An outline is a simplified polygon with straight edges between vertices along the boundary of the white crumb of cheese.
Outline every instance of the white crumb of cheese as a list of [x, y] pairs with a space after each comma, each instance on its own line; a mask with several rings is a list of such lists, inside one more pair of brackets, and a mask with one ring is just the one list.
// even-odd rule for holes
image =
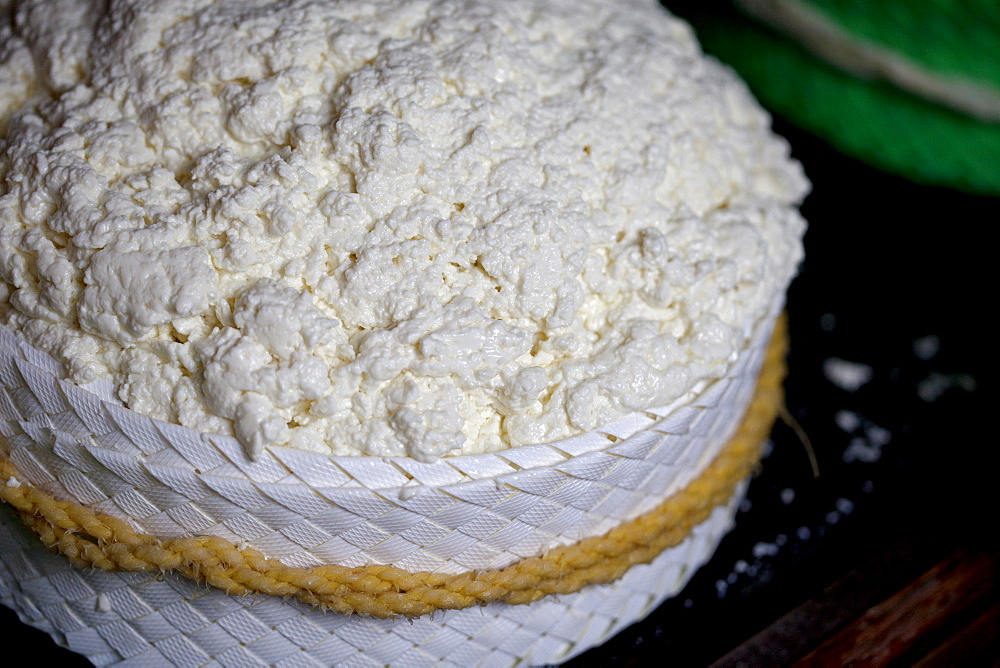
[[104, 613], [111, 612], [113, 609], [112, 603], [109, 597], [103, 593], [99, 593], [96, 598], [95, 605], [95, 611]]
[[834, 417], [836, 425], [843, 431], [847, 433], [851, 433], [861, 427], [862, 423], [861, 418], [857, 413], [846, 410], [841, 410], [836, 413]]
[[824, 374], [829, 381], [845, 391], [854, 392], [858, 390], [873, 378], [873, 368], [868, 365], [836, 358], [830, 358], [824, 361], [823, 368]]
[[932, 335], [926, 335], [913, 341], [913, 350], [916, 357], [921, 360], [928, 361], [934, 358], [940, 352], [940, 340], [938, 336]]

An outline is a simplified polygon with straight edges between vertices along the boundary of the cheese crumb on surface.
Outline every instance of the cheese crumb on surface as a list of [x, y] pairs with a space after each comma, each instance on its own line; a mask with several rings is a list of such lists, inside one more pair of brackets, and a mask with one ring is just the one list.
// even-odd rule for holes
[[823, 370], [825, 377], [839, 388], [849, 392], [855, 392], [871, 380], [874, 372], [871, 366], [861, 363], [849, 361], [837, 358], [830, 358], [824, 361]]
[[856, 413], [846, 410], [840, 410], [835, 414], [834, 418], [837, 425], [844, 432], [850, 433], [858, 429], [862, 424], [861, 417]]
[[732, 74], [701, 55], [689, 28], [650, 2], [609, 3], [595, 0], [289, 3], [128, 0], [123, 2], [25, 0], [8, 4], [0, 26], [0, 322], [61, 361], [76, 383], [109, 379], [132, 410], [208, 432], [237, 436], [252, 454], [276, 443], [332, 454], [408, 455], [423, 459], [546, 442], [595, 428], [636, 410], [669, 404], [700, 382], [724, 375], [795, 272], [804, 223], [793, 208], [808, 187], [784, 142], [770, 134], [767, 118]]
[[956, 388], [969, 392], [975, 391], [976, 382], [974, 377], [968, 374], [948, 374], [937, 372], [932, 372], [917, 384], [917, 394], [924, 402], [931, 403], [940, 399], [948, 389]]
[[913, 343], [913, 351], [917, 358], [924, 361], [929, 361], [935, 357], [940, 351], [940, 340], [938, 336], [932, 335], [928, 335], [916, 339]]
[[99, 593], [96, 598], [95, 605], [95, 611], [103, 613], [107, 613], [113, 611], [113, 606], [109, 597], [103, 593]]

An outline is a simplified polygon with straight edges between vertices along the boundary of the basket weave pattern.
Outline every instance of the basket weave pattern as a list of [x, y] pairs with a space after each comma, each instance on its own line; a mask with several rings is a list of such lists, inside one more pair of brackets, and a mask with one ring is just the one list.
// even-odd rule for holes
[[[765, 325], [733, 372], [683, 405], [631, 417], [594, 434], [524, 450], [420, 464], [406, 459], [352, 460], [272, 448], [262, 462], [247, 462], [236, 442], [149, 420], [118, 407], [106, 388], [81, 388], [60, 379], [58, 365], [0, 329], [0, 456], [18, 479], [8, 481], [120, 519], [139, 534], [161, 526], [178, 538], [196, 534], [220, 536], [245, 551], [249, 545], [289, 565], [314, 566], [317, 549], [301, 539], [303, 525], [327, 529], [333, 516], [357, 536], [376, 529], [389, 537], [349, 553], [367, 569], [382, 561], [376, 548], [419, 526], [420, 532], [449, 531], [415, 550], [408, 534], [401, 560], [434, 564], [439, 575], [471, 569], [459, 559], [442, 559], [439, 542], [474, 540], [454, 555], [472, 554], [472, 570], [503, 567], [512, 560], [523, 563], [524, 536], [534, 536], [537, 553], [586, 538], [564, 550], [574, 551], [606, 526], [623, 528], [644, 524], [665, 496], [703, 495], [705, 483], [736, 441], [760, 440], [780, 401], [781, 345], [765, 346], [771, 332]], [[723, 506], [708, 509], [724, 497], [714, 498], [657, 557], [654, 550], [613, 583], [587, 586], [575, 593], [549, 595], [526, 606], [501, 602], [402, 620], [332, 614], [296, 601], [270, 596], [233, 596], [172, 573], [110, 573], [72, 568], [68, 560], [49, 553], [5, 508], [0, 508], [0, 602], [17, 610], [20, 617], [96, 663], [206, 665], [509, 665], [559, 662], [600, 643], [681, 589], [693, 571], [709, 557], [726, 531], [746, 487], [743, 483]], [[768, 359], [757, 395], [735, 441], [728, 441], [749, 402], [765, 353]], [[190, 526], [192, 511], [216, 521], [199, 530]], [[403, 512], [421, 517], [406, 525]], [[267, 528], [257, 536], [246, 528]], [[290, 541], [297, 549], [280, 553]]]
[[0, 448], [26, 482], [54, 496], [127, 521], [137, 533], [169, 538], [212, 534], [291, 566], [304, 568], [333, 563], [351, 567], [387, 563], [406, 570], [450, 573], [497, 568], [609, 530], [648, 511], [688, 483], [707, 466], [734, 431], [748, 404], [770, 332], [759, 331], [751, 348], [729, 374], [683, 404], [635, 414], [595, 432], [549, 444], [491, 454], [446, 458], [429, 465], [406, 458], [331, 457], [281, 447], [267, 448], [259, 461], [250, 462], [236, 439], [205, 434], [145, 417], [117, 405], [112, 398], [63, 380], [57, 363], [0, 329]]
[[679, 545], [660, 554], [652, 563], [633, 567], [619, 582], [590, 587], [576, 594], [550, 596], [529, 605], [494, 604], [406, 620], [378, 619], [326, 613], [301, 603], [270, 596], [230, 596], [173, 574], [112, 573], [74, 568], [65, 558], [48, 552], [3, 503], [0, 512], [0, 602], [16, 610], [23, 621], [49, 633], [58, 643], [84, 655], [96, 665], [275, 666], [425, 666], [438, 665], [474, 666], [537, 665], [560, 662], [604, 641], [680, 590], [696, 568], [706, 561], [731, 525], [731, 518], [746, 486], [741, 486], [727, 507], [719, 507]]

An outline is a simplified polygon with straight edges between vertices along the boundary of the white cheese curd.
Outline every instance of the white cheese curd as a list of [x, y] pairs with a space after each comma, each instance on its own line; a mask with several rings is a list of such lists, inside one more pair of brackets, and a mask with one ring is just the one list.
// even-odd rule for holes
[[152, 417], [239, 438], [253, 455], [272, 443], [335, 454], [409, 455], [422, 460], [546, 442], [599, 427], [633, 411], [669, 404], [697, 385], [725, 374], [795, 272], [804, 224], [794, 208], [808, 188], [800, 169], [739, 80], [701, 54], [689, 28], [652, 3], [581, 0], [288, 2], [179, 0], [18, 0], [3, 3], [0, 42], [0, 323], [58, 359], [77, 383], [111, 379], [127, 407]]

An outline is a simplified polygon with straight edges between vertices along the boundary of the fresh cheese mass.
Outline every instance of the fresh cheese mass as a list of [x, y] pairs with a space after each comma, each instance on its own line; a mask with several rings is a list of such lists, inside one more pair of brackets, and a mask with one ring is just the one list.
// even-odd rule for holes
[[[746, 408], [784, 292], [800, 260], [804, 223], [795, 209], [808, 184], [741, 81], [701, 54], [690, 29], [654, 3], [581, 0], [328, 1], [0, 1], [0, 327], [4, 348], [0, 405], [11, 504], [32, 494], [119, 519], [130, 532], [162, 542], [211, 535], [291, 568], [388, 564], [415, 572], [447, 573], [502, 567], [605, 532], [650, 510], [702, 473], [732, 435]], [[678, 441], [692, 452], [659, 489], [654, 475], [586, 488], [605, 473], [570, 471], [580, 455], [662, 438], [692, 409], [729, 411], [718, 427]], [[508, 502], [508, 525], [534, 524], [531, 535], [448, 516], [419, 498], [463, 499], [460, 485], [487, 486], [504, 501], [537, 466], [556, 466], [564, 484], [533, 495], [554, 494], [584, 522], [533, 520]], [[371, 517], [327, 489], [374, 490]], [[357, 536], [334, 511], [361, 516], [378, 538]], [[482, 554], [461, 542], [443, 548], [450, 535], [473, 536], [493, 549]], [[421, 515], [445, 533], [406, 536]], [[254, 491], [241, 494], [221, 482], [232, 474]], [[578, 638], [559, 651], [576, 653], [587, 646]], [[420, 547], [389, 549], [402, 536]], [[389, 617], [352, 603], [344, 610]]]
[[0, 283], [3, 324], [63, 363], [78, 383], [107, 377], [131, 410], [207, 432], [236, 435], [252, 455], [270, 443], [334, 454], [407, 455], [422, 459], [542, 443], [596, 428], [633, 411], [669, 404], [702, 381], [720, 377], [746, 345], [748, 326], [764, 316], [799, 261], [801, 222], [791, 206], [804, 192], [805, 181], [740, 83], [700, 55], [688, 29], [649, 3], [565, 2], [542, 3], [228, 2], [114, 3], [106, 16], [84, 1], [20, 6], [3, 37]]

